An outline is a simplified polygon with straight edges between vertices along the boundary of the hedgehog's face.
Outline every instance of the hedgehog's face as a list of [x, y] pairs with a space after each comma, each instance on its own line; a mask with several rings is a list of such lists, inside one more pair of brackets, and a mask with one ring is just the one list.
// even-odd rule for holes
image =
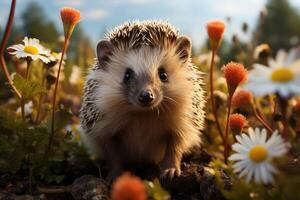
[[173, 104], [180, 103], [189, 88], [187, 77], [185, 76], [186, 70], [185, 64], [186, 65], [190, 56], [190, 51], [191, 47], [189, 39], [185, 37], [181, 37], [173, 46], [168, 48], [141, 46], [140, 48], [132, 50], [122, 50], [116, 49], [107, 41], [101, 41], [98, 45], [98, 55], [99, 63], [104, 62], [102, 64], [110, 80], [106, 83], [111, 85], [111, 90], [114, 96], [119, 99], [120, 104], [128, 110], [135, 111], [151, 111], [156, 108], [171, 109], [166, 106]]
[[144, 108], [153, 108], [159, 105], [162, 101], [163, 95], [160, 85], [157, 81], [167, 82], [168, 78], [166, 73], [162, 67], [157, 73], [160, 78], [158, 81], [158, 78], [148, 70], [142, 70], [136, 71], [134, 67], [128, 66], [125, 70], [123, 74], [121, 86], [124, 94], [124, 98], [131, 104], [138, 107]]

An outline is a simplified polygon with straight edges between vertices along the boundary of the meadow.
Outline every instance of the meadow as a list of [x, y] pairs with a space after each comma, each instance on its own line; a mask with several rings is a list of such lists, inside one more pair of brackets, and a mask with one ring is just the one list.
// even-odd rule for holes
[[[81, 18], [81, 11], [67, 6], [60, 9], [61, 25], [64, 31], [60, 33], [53, 29], [51, 23], [34, 21], [39, 16], [31, 17], [33, 10], [25, 12], [23, 16], [28, 16], [27, 33], [34, 26], [32, 34], [18, 34], [18, 27], [14, 26], [16, 0], [11, 0], [9, 16], [1, 16], [8, 20], [6, 26], [1, 28], [0, 63], [1, 67], [0, 74], [0, 199], [104, 199], [121, 200], [206, 199], [300, 199], [300, 48], [300, 21], [299, 10], [292, 9], [285, 0], [270, 0], [258, 18], [256, 30], [249, 41], [240, 40], [238, 34], [234, 35], [231, 41], [224, 39], [231, 19], [199, 22], [199, 26], [205, 26], [207, 40], [199, 52], [193, 50], [192, 61], [204, 75], [206, 107], [205, 127], [203, 131], [201, 149], [197, 149], [190, 155], [185, 156], [181, 164], [182, 174], [172, 180], [164, 181], [160, 179], [158, 166], [129, 166], [128, 171], [111, 183], [106, 182], [105, 178], [109, 170], [105, 164], [97, 159], [86, 147], [84, 141], [85, 134], [80, 124], [79, 115], [85, 78], [94, 61], [94, 51], [91, 43], [80, 28]], [[245, 21], [241, 28], [241, 32], [248, 33], [248, 25]], [[282, 23], [279, 29], [276, 24], [278, 20]], [[49, 28], [45, 33], [43, 27]]]

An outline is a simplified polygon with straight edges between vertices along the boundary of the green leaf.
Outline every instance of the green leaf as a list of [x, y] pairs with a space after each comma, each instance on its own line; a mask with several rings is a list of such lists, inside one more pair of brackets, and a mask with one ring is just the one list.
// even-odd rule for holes
[[[65, 126], [69, 124], [73, 115], [70, 109], [63, 106], [60, 106], [58, 111], [55, 112], [55, 131], [63, 130], [62, 129], [66, 127]], [[48, 126], [50, 132], [51, 126], [51, 118], [49, 118], [47, 122], [47, 126]]]
[[24, 99], [27, 100], [32, 98], [36, 95], [41, 93], [45, 93], [47, 92], [46, 88], [42, 87], [40, 84], [24, 79], [23, 77], [18, 74], [15, 74], [13, 82], [15, 87], [20, 91], [23, 96]]
[[153, 182], [149, 181], [145, 181], [144, 183], [146, 186], [149, 196], [150, 196], [155, 200], [166, 200], [170, 199], [170, 196], [168, 192], [163, 189], [158, 179], [156, 177]]

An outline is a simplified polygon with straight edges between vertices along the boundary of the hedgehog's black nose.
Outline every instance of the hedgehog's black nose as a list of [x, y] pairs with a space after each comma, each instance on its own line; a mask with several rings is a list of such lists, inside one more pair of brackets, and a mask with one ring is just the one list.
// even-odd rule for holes
[[153, 93], [149, 90], [143, 90], [145, 91], [141, 91], [141, 92], [138, 99], [141, 104], [147, 105], [151, 103], [154, 99], [154, 97]]

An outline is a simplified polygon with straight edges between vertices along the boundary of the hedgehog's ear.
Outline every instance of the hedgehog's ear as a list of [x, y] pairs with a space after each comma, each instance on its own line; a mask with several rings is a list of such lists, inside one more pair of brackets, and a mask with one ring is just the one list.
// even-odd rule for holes
[[105, 67], [106, 64], [109, 60], [109, 58], [112, 54], [113, 50], [113, 46], [111, 42], [107, 40], [102, 40], [98, 42], [96, 50], [98, 62], [101, 67]]
[[185, 36], [181, 36], [177, 41], [177, 47], [176, 52], [181, 60], [184, 62], [186, 62], [189, 58], [191, 54], [191, 41], [189, 37]]

